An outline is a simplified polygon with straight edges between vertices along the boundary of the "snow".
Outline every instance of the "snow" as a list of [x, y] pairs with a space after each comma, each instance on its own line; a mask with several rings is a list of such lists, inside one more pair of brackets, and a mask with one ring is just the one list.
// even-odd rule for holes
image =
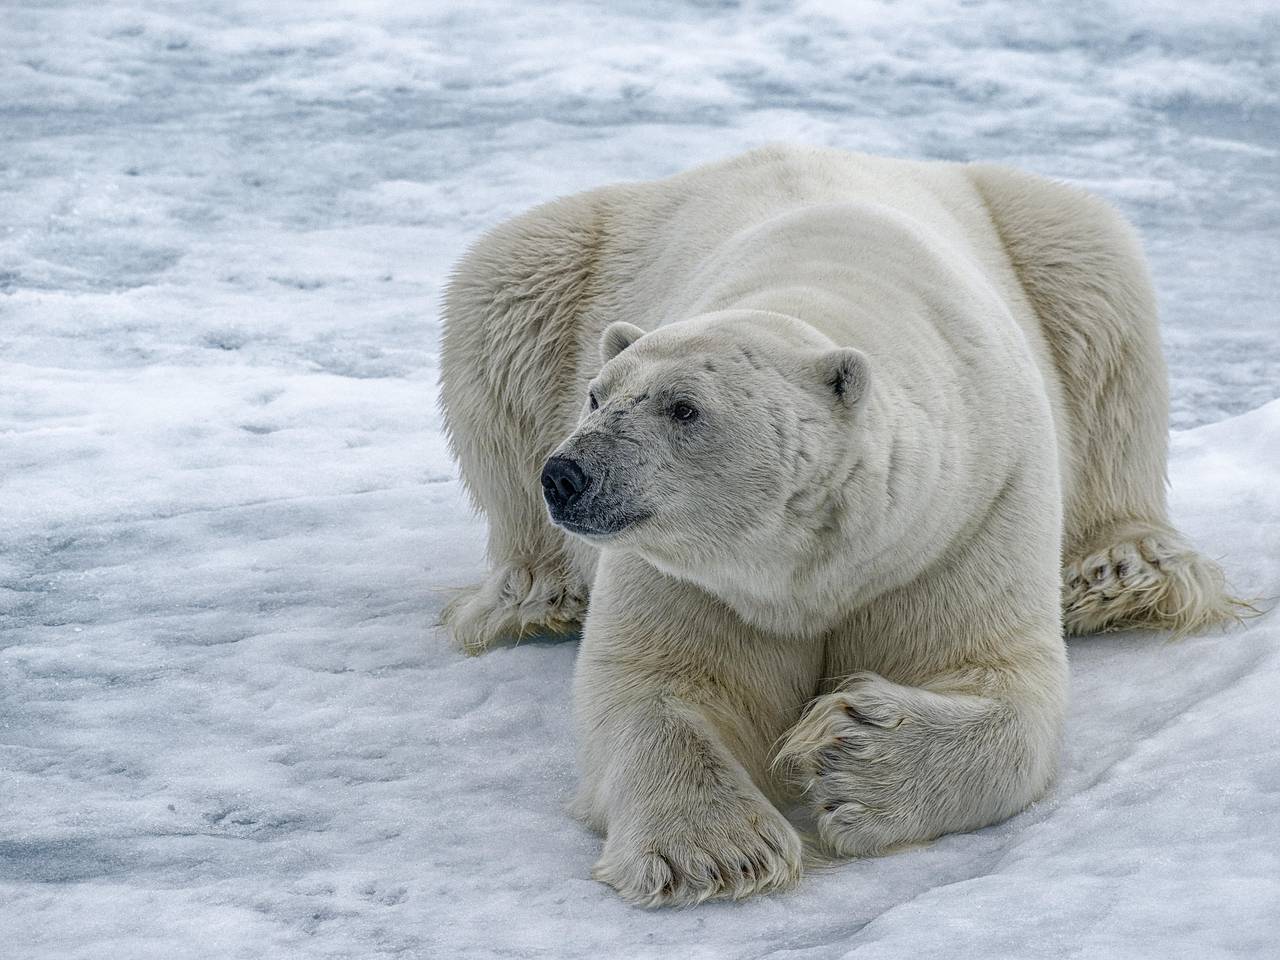
[[574, 644], [529, 643], [466, 661], [434, 625], [449, 588], [480, 578], [484, 525], [466, 510], [435, 411], [439, 295], [450, 265], [482, 229], [545, 198], [613, 180], [658, 176], [774, 139], [925, 157], [1001, 160], [1085, 184], [1115, 201], [1141, 228], [1161, 297], [1173, 385], [1172, 499], [1176, 521], [1224, 564], [1239, 594], [1280, 596], [1280, 180], [1280, 20], [1272, 3], [793, 3], [441, 4], [120, 0], [114, 4], [11, 3], [0, 20], [0, 746], [0, 943], [12, 958], [452, 957], [1069, 957], [1272, 956], [1280, 933], [1280, 739], [1274, 717], [1280, 623], [1272, 612], [1228, 633], [1179, 640], [1129, 633], [1072, 642], [1073, 704], [1061, 778], [1049, 797], [1005, 825], [813, 874], [787, 895], [655, 914], [629, 909], [587, 876], [600, 843], [562, 810], [574, 780], [568, 706]]

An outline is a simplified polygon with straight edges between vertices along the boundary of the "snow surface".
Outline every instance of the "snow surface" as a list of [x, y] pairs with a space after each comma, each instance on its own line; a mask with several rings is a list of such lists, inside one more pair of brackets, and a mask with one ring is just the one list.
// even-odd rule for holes
[[1180, 957], [1275, 956], [1280, 936], [1279, 616], [1272, 612], [1231, 633], [1173, 643], [1132, 633], [1071, 643], [1075, 692], [1061, 780], [1046, 801], [999, 827], [815, 874], [786, 896], [658, 914], [631, 910], [586, 876], [600, 844], [562, 811], [573, 781], [567, 700], [574, 645], [531, 643], [464, 661], [433, 626], [448, 588], [481, 576], [483, 525], [466, 511], [435, 413], [439, 294], [450, 264], [482, 229], [543, 199], [603, 182], [661, 175], [774, 139], [821, 143], [909, 156], [1002, 160], [1085, 184], [1114, 200], [1141, 228], [1161, 295], [1177, 428], [1172, 459], [1174, 514], [1248, 596], [1280, 596], [1280, 401], [1280, 101], [1280, 23], [1273, 3], [649, 3], [133, 2], [7, 4], [0, 11], [0, 953], [5, 958], [475, 957]]

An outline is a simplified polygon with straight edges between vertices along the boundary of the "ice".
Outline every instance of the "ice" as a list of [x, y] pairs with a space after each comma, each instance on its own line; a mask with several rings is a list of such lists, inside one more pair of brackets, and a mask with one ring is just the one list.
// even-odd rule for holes
[[1172, 500], [1177, 523], [1224, 564], [1239, 594], [1280, 597], [1280, 64], [1274, 3], [630, 3], [124, 2], [10, 4], [0, 17], [0, 772], [0, 955], [21, 960], [278, 957], [911, 957], [1269, 957], [1280, 939], [1280, 735], [1275, 720], [1280, 625], [1272, 612], [1228, 633], [1179, 640], [1129, 633], [1072, 642], [1073, 702], [1061, 779], [1043, 803], [998, 827], [815, 873], [788, 895], [658, 914], [633, 911], [588, 876], [600, 842], [563, 811], [574, 782], [568, 696], [575, 644], [528, 643], [467, 661], [434, 625], [450, 589], [480, 578], [484, 525], [467, 510], [435, 411], [440, 294], [451, 264], [483, 229], [545, 198], [611, 181], [659, 176], [776, 139], [931, 158], [999, 160], [1079, 182], [1111, 198], [1140, 228], [1160, 293], [1173, 386]]

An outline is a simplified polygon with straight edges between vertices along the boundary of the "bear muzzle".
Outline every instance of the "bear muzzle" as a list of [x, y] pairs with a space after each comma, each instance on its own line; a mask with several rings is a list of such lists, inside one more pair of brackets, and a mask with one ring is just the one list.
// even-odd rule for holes
[[544, 466], [541, 476], [541, 484], [551, 520], [568, 532], [589, 537], [613, 536], [644, 517], [611, 508], [605, 497], [601, 496], [601, 487], [584, 462], [574, 457], [558, 454], [551, 457]]

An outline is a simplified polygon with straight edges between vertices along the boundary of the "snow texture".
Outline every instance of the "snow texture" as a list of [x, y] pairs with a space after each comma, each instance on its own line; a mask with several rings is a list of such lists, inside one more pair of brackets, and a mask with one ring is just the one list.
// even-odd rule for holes
[[772, 140], [818, 143], [914, 157], [1000, 160], [1091, 186], [1139, 224], [1161, 297], [1173, 384], [1175, 520], [1224, 564], [1241, 595], [1276, 597], [1280, 588], [1280, 63], [1274, 2], [841, 2], [414, 5], [388, 2], [6, 2], [0, 11], [0, 856], [0, 954], [9, 958], [542, 957], [775, 958], [1275, 957], [1280, 934], [1280, 750], [1275, 716], [1280, 622], [1273, 611], [1224, 636], [1115, 635], [1072, 642], [1073, 700], [1061, 779], [1045, 800], [1004, 825], [812, 874], [791, 894], [661, 914], [631, 910], [587, 876], [600, 843], [562, 810], [573, 783], [568, 691], [575, 645], [532, 642], [465, 661], [434, 625], [449, 588], [480, 578], [484, 525], [467, 510], [435, 411], [440, 292], [450, 266], [481, 230], [546, 198], [610, 181], [658, 176]]

